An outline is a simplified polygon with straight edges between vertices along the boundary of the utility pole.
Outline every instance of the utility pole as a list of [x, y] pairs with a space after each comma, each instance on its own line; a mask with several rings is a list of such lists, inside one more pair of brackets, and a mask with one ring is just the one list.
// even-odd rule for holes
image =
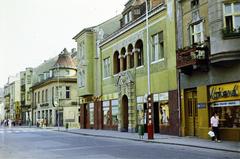
[[148, 83], [147, 85], [148, 89], [147, 102], [148, 114], [147, 112], [148, 116], [148, 123], [147, 125], [148, 139], [154, 139], [153, 127], [152, 116], [152, 104], [153, 106], [152, 99], [151, 91], [150, 86], [151, 88], [150, 81], [150, 63], [149, 46], [149, 32], [148, 15], [148, 0], [145, 0], [146, 12], [146, 31], [147, 37], [146, 41], [147, 57], [147, 79]]

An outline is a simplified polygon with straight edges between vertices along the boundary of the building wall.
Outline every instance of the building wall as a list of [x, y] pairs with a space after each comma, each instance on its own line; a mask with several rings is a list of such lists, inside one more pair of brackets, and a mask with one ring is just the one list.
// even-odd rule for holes
[[[85, 32], [84, 34], [79, 37], [76, 41], [78, 45], [83, 42], [84, 44], [84, 49], [83, 53], [84, 55], [84, 59], [81, 58], [83, 57], [79, 57], [80, 63], [79, 61], [78, 69], [83, 69], [85, 72], [85, 85], [80, 87], [79, 88], [79, 96], [93, 94], [94, 90], [94, 85], [93, 80], [94, 82], [93, 75], [93, 70], [94, 64], [93, 66], [94, 58], [94, 51], [95, 45], [93, 40], [93, 36], [94, 36], [92, 32]], [[78, 79], [80, 75], [78, 73]], [[79, 51], [78, 49], [78, 53], [79, 55]]]
[[[216, 54], [226, 52], [236, 51], [240, 52], [240, 47], [239, 42], [240, 44], [240, 39], [238, 38], [223, 39], [222, 30], [224, 27], [224, 19], [223, 8], [224, 0], [217, 0], [215, 1], [209, 1], [208, 4], [209, 2], [208, 8], [209, 12], [208, 16], [209, 20], [209, 24], [211, 40], [211, 54]], [[231, 2], [236, 2], [234, 1], [228, 1]]]
[[[69, 126], [73, 127], [74, 126], [78, 127], [78, 118], [76, 114], [78, 114], [78, 108], [77, 101], [78, 103], [77, 92], [77, 85], [76, 83], [72, 83], [60, 81], [60, 83], [56, 82], [50, 83], [48, 84], [33, 90], [33, 94], [35, 94], [36, 92], [37, 97], [36, 102], [37, 100], [36, 108], [34, 111], [34, 116], [35, 121], [32, 122], [36, 125], [36, 120], [39, 119], [45, 119], [46, 115], [42, 116], [42, 111], [48, 111], [48, 113], [52, 110], [52, 122], [51, 126], [55, 126], [57, 123], [56, 114], [57, 116], [58, 110], [63, 113], [63, 124], [69, 123]], [[57, 100], [56, 87], [59, 87], [58, 86], [62, 87], [61, 92], [62, 90], [62, 98], [60, 98], [60, 104], [56, 105]], [[47, 88], [48, 90], [48, 101], [46, 101], [42, 102], [42, 91], [44, 91], [44, 95]], [[65, 99], [66, 86], [70, 86], [70, 99]], [[38, 104], [38, 92], [40, 92], [40, 101]], [[52, 97], [52, 88], [54, 88], [54, 97]], [[38, 111], [40, 111], [40, 116], [38, 116]], [[50, 122], [49, 116], [48, 114], [48, 122], [49, 120]], [[49, 103], [46, 105], [44, 104]]]
[[[188, 98], [186, 95], [187, 91], [195, 90], [197, 95], [196, 98], [196, 110], [197, 114], [196, 118], [197, 122], [195, 128], [195, 132], [197, 132], [193, 135], [202, 138], [209, 138], [207, 132], [211, 129], [209, 121], [213, 111], [219, 110], [218, 108], [216, 109], [212, 106], [214, 103], [218, 103], [220, 101], [214, 102], [210, 101], [210, 88], [216, 85], [222, 85], [234, 83], [239, 81], [240, 77], [238, 76], [240, 68], [239, 62], [235, 58], [228, 58], [227, 62], [224, 62], [223, 57], [221, 64], [213, 63], [211, 62], [211, 58], [208, 62], [208, 70], [202, 71], [196, 70], [189, 74], [180, 73], [179, 79], [181, 92], [181, 135], [185, 136], [190, 134], [188, 125], [189, 121], [187, 112], [189, 106], [188, 102]], [[224, 26], [223, 9], [223, 0], [217, 1], [199, 1], [200, 4], [199, 7], [201, 17], [204, 19], [204, 35], [210, 37], [210, 52], [209, 56], [211, 56], [222, 53], [230, 54], [234, 51], [239, 50], [239, 46], [235, 46], [238, 42], [239, 38], [231, 39], [224, 39], [222, 34], [222, 30]], [[190, 1], [182, 1], [183, 19], [183, 46], [190, 46], [189, 40], [188, 29], [188, 24], [192, 21], [190, 5]], [[220, 133], [223, 140], [239, 140], [239, 128], [225, 128], [220, 128]], [[239, 106], [236, 106], [233, 108], [229, 106], [225, 106], [220, 109], [226, 110], [230, 109], [234, 109], [238, 110]], [[222, 114], [219, 114], [221, 118], [220, 120], [225, 120]], [[226, 99], [221, 101], [223, 102], [229, 101], [231, 99]], [[229, 134], [235, 134], [234, 136]]]
[[[123, 96], [127, 95], [129, 101], [128, 106], [129, 118], [128, 116], [129, 123], [128, 127], [129, 131], [134, 131], [137, 126], [137, 97], [144, 96], [147, 92], [147, 67], [146, 40], [145, 21], [121, 34], [117, 37], [112, 39], [108, 42], [101, 46], [102, 55], [101, 58], [101, 66], [103, 71], [103, 60], [108, 57], [110, 57], [111, 64], [110, 65], [110, 77], [104, 78], [103, 76], [102, 83], [102, 90], [103, 96], [102, 100], [106, 96], [112, 96], [117, 93], [118, 94], [120, 118], [122, 115], [122, 110], [121, 101]], [[151, 72], [151, 93], [159, 93], [175, 91], [177, 89], [176, 74], [176, 68], [175, 43], [172, 41], [175, 41], [175, 24], [174, 9], [174, 5], [173, 1], [168, 1], [167, 9], [168, 7], [169, 13], [164, 9], [160, 12], [149, 19], [149, 37], [151, 42], [151, 36], [163, 30], [164, 48], [164, 60], [156, 62], [150, 64]], [[127, 48], [129, 44], [135, 45], [136, 41], [140, 39], [143, 43], [144, 61], [144, 65], [142, 66], [124, 71], [123, 74], [127, 73], [131, 74], [133, 80], [133, 84], [126, 83], [120, 86], [116, 86], [116, 78], [119, 75], [114, 75], [113, 68], [113, 55], [116, 50], [120, 52], [123, 47]], [[170, 100], [174, 100], [175, 102], [171, 103], [172, 115], [176, 116], [171, 119], [176, 123], [179, 115], [173, 113], [176, 109], [177, 104], [176, 91], [175, 95], [169, 95]], [[175, 128], [168, 128], [168, 130], [164, 130], [165, 133], [174, 134], [178, 134], [177, 127]], [[120, 120], [120, 130], [122, 127], [122, 123], [121, 118]], [[125, 77], [120, 77], [119, 76], [120, 80], [124, 80]], [[150, 44], [150, 52], [152, 52], [152, 48]], [[129, 80], [126, 74], [125, 76], [127, 81]]]

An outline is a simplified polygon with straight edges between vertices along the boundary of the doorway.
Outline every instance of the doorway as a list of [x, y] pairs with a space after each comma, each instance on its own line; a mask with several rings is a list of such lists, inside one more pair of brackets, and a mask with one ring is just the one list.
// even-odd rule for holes
[[128, 132], [128, 99], [126, 95], [125, 94], [122, 98], [122, 118], [123, 124], [122, 127], [123, 125], [122, 130], [124, 132]]
[[197, 93], [196, 89], [194, 89], [185, 92], [185, 103], [186, 125], [186, 135], [191, 136], [198, 136], [198, 116], [197, 99]]

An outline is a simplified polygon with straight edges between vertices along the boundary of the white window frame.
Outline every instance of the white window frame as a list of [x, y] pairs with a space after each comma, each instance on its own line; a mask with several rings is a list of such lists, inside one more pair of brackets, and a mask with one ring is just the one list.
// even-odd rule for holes
[[104, 59], [103, 62], [103, 77], [105, 78], [110, 77], [110, 57], [108, 57]]
[[[192, 24], [191, 27], [190, 31], [191, 37], [191, 44], [199, 43], [203, 43], [204, 41], [204, 35], [203, 31], [204, 33], [203, 26], [203, 21], [200, 21], [200, 22]], [[197, 38], [200, 33], [200, 40], [197, 39], [199, 38]], [[198, 26], [200, 27], [198, 32], [197, 27]]]
[[[151, 63], [155, 63], [159, 61], [162, 61], [164, 58], [164, 47], [163, 34], [162, 37], [162, 39], [160, 39], [161, 36], [159, 36], [164, 33], [162, 32], [158, 32], [158, 33], [153, 35], [152, 38], [153, 44], [152, 46]], [[161, 45], [163, 42], [163, 46]]]
[[84, 60], [85, 58], [85, 45], [84, 41], [82, 41], [78, 43], [78, 50], [79, 56], [79, 60]]
[[[234, 6], [236, 5], [234, 4], [239, 4], [240, 6], [240, 2], [235, 2], [231, 3], [227, 3], [223, 4], [223, 14], [224, 24], [224, 28], [228, 27], [225, 25], [227, 25], [226, 22], [226, 17], [228, 16], [232, 16], [232, 20], [233, 28], [228, 28], [234, 30], [235, 28], [238, 32], [238, 30], [240, 26], [240, 23], [238, 27], [234, 25], [236, 25], [235, 19], [236, 15], [238, 17], [240, 17], [240, 9], [237, 13], [237, 10], [236, 12]], [[231, 13], [226, 13], [226, 7], [224, 6], [229, 5], [231, 6]]]
[[85, 86], [85, 71], [86, 70], [82, 69], [77, 70], [79, 71], [78, 78], [78, 84], [80, 88]]
[[133, 19], [132, 15], [132, 11], [129, 11], [128, 14], [128, 20], [130, 23]]

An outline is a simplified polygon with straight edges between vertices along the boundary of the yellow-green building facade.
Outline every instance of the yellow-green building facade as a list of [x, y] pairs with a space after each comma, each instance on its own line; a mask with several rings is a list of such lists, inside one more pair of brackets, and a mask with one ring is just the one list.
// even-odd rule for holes
[[239, 142], [240, 138], [239, 119], [240, 114], [239, 76], [239, 57], [240, 53], [239, 42], [239, 37], [240, 33], [236, 27], [240, 25], [237, 21], [234, 21], [235, 15], [239, 15], [240, 11], [235, 6], [239, 6], [239, 2], [228, 0], [213, 1], [205, 0], [184, 0], [176, 2], [177, 24], [177, 61], [179, 88], [181, 91], [181, 127], [180, 131], [182, 136], [196, 136], [201, 138], [210, 139], [208, 132], [211, 128], [210, 119], [214, 111], [219, 114], [220, 138], [223, 140], [235, 140]]
[[[78, 75], [80, 79], [81, 83], [78, 82], [80, 102], [80, 122], [81, 128], [85, 128], [106, 129], [133, 132], [138, 132], [138, 125], [144, 125], [147, 132], [148, 118], [152, 118], [155, 133], [161, 133], [178, 135], [179, 131], [177, 95], [176, 62], [175, 46], [176, 42], [175, 35], [175, 2], [172, 0], [165, 1], [159, 0], [154, 0], [148, 1], [148, 16], [146, 20], [146, 3], [142, 0], [130, 0], [125, 4], [125, 8], [116, 23], [120, 26], [109, 35], [105, 34], [108, 29], [96, 31], [95, 27], [85, 29], [78, 34], [74, 38], [78, 44], [79, 64], [78, 70], [84, 70], [86, 78], [82, 79], [81, 75]], [[147, 98], [148, 94], [147, 57], [149, 57], [150, 75], [150, 92], [152, 96], [153, 103], [152, 116], [148, 116]], [[147, 53], [147, 36], [149, 41], [149, 56]], [[85, 58], [82, 54], [82, 44], [85, 43], [84, 52]], [[90, 45], [88, 39], [92, 39], [92, 43]], [[92, 46], [95, 49], [87, 49]]]

